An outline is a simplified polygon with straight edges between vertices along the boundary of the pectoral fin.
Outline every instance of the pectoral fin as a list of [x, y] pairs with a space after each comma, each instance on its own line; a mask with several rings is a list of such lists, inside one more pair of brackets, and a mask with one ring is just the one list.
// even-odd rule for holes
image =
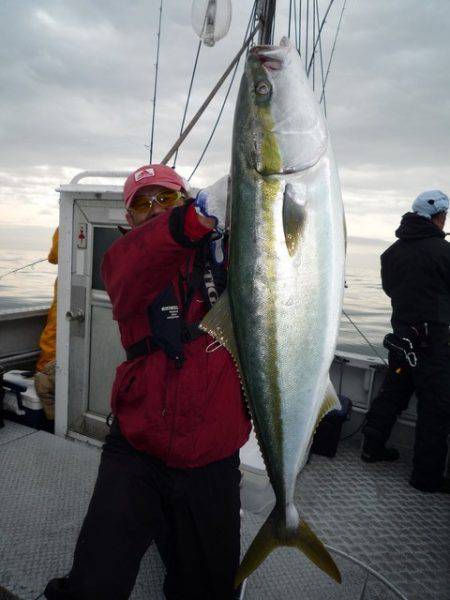
[[306, 200], [299, 195], [292, 184], [288, 183], [285, 188], [283, 202], [283, 223], [286, 245], [291, 257], [296, 253], [304, 226], [306, 218]]

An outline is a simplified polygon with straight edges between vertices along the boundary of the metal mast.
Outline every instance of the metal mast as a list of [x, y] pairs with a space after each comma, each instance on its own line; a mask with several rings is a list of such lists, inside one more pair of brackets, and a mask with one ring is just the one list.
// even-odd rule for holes
[[259, 45], [270, 45], [272, 42], [273, 27], [275, 15], [276, 4], [276, 0], [260, 0], [260, 4], [258, 10], [259, 19], [261, 26], [258, 42]]

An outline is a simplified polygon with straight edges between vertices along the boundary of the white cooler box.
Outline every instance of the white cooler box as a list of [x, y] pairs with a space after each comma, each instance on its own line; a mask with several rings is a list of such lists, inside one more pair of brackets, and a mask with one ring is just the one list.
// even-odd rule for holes
[[[10, 417], [16, 421], [35, 428], [41, 428], [42, 424], [45, 419], [42, 404], [36, 393], [33, 375], [28, 371], [12, 370], [5, 373], [3, 377], [5, 394], [4, 399], [4, 403], [5, 417]], [[12, 384], [12, 390], [7, 384]]]

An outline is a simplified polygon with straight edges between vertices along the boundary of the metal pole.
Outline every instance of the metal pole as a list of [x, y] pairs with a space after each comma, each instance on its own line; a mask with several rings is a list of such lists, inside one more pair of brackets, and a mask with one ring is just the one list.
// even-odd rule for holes
[[178, 139], [160, 163], [166, 164], [178, 149], [197, 122], [211, 101], [226, 79], [233, 68], [239, 60], [242, 55], [261, 26], [259, 23], [250, 34], [248, 38], [230, 64], [213, 89]]
[[157, 37], [158, 38], [157, 45], [157, 52], [155, 72], [155, 79], [154, 88], [153, 103], [152, 124], [151, 133], [151, 137], [149, 153], [149, 163], [152, 164], [153, 144], [154, 137], [155, 117], [156, 108], [157, 86], [158, 82], [159, 60], [160, 43], [161, 31], [161, 24], [162, 16], [163, 0], [160, 1], [159, 18], [159, 23]]
[[262, 0], [261, 4], [260, 15], [260, 21], [262, 25], [258, 41], [259, 45], [270, 45], [272, 41], [272, 34], [274, 18], [275, 18], [276, 0]]

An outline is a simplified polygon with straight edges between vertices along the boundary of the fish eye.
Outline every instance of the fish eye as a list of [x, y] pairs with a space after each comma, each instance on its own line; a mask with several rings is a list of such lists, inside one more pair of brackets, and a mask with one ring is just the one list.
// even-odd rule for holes
[[271, 92], [271, 88], [270, 84], [266, 81], [261, 81], [256, 84], [255, 88], [256, 94], [265, 96], [267, 95]]

